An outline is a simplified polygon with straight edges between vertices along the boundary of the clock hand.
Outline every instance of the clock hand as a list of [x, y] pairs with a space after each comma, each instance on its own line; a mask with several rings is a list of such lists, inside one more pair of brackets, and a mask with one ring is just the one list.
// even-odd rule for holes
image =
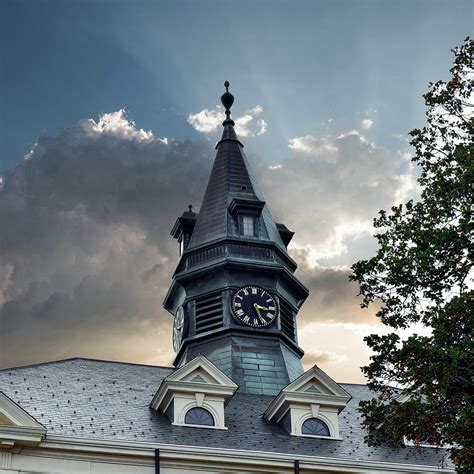
[[254, 303], [254, 307], [261, 322], [265, 323], [265, 321], [262, 316], [260, 312], [260, 308], [258, 304], [256, 303]]
[[269, 311], [270, 310], [266, 307], [261, 306], [255, 303], [256, 307], [258, 307], [260, 309]]

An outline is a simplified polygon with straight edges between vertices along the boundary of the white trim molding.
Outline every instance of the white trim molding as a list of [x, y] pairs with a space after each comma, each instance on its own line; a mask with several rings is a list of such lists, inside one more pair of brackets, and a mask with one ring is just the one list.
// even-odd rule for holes
[[42, 441], [46, 434], [46, 428], [42, 425], [33, 417], [2, 392], [0, 392], [0, 448], [10, 448], [16, 445], [28, 445], [32, 446], [37, 445]]
[[40, 456], [54, 459], [59, 463], [67, 460], [82, 461], [133, 466], [154, 466], [155, 449], [159, 449], [161, 466], [165, 469], [218, 473], [224, 472], [231, 473], [294, 473], [294, 461], [299, 460], [301, 474], [320, 474], [334, 472], [348, 473], [395, 474], [453, 474], [455, 469], [444, 469], [439, 467], [397, 463], [335, 458], [232, 449], [189, 446], [156, 443], [144, 443], [125, 441], [86, 439], [55, 436], [49, 436], [36, 448], [24, 448], [21, 453], [26, 456]]

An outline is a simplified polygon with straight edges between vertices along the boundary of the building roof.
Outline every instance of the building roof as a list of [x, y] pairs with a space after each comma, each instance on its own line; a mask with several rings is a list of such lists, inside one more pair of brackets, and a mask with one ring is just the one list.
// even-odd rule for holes
[[174, 368], [131, 364], [79, 358], [24, 367], [0, 370], [0, 390], [42, 424], [50, 435], [108, 440], [114, 440], [222, 448], [239, 446], [242, 450], [282, 453], [298, 455], [431, 466], [439, 466], [444, 452], [427, 447], [417, 453], [414, 447], [395, 450], [382, 447], [376, 448], [369, 447], [363, 442], [364, 432], [357, 408], [359, 401], [371, 398], [372, 394], [365, 385], [349, 384], [340, 384], [352, 397], [346, 408], [340, 413], [340, 432], [343, 440], [315, 439], [292, 436], [278, 425], [264, 419], [262, 415], [273, 400], [272, 396], [241, 394], [237, 391], [225, 410], [227, 430], [210, 430], [203, 428], [173, 426], [165, 415], [150, 408], [150, 403], [162, 380], [173, 372]]

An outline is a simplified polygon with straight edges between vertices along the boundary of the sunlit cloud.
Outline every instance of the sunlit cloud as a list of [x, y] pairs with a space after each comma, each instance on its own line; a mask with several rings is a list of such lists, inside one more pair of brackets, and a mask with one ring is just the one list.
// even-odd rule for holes
[[361, 124], [363, 129], [370, 129], [373, 125], [373, 120], [369, 119], [363, 119]]
[[82, 122], [84, 128], [92, 130], [98, 134], [112, 134], [121, 138], [129, 140], [150, 141], [154, 140], [155, 138], [152, 132], [137, 128], [134, 122], [128, 119], [124, 108], [117, 111], [101, 115], [97, 122], [92, 119]]
[[328, 153], [336, 152], [338, 149], [334, 142], [329, 139], [330, 138], [324, 137], [318, 138], [311, 135], [307, 135], [305, 136], [292, 138], [289, 141], [288, 147], [293, 150], [315, 155], [321, 155], [324, 153]]
[[[263, 109], [259, 104], [251, 109], [247, 110], [244, 114], [233, 119], [235, 123], [235, 129], [238, 136], [242, 138], [258, 136], [267, 132], [268, 127], [267, 123], [261, 116], [263, 113]], [[187, 118], [188, 123], [201, 133], [208, 134], [216, 132], [220, 127], [225, 117], [223, 106], [217, 106], [213, 109], [204, 109], [194, 114], [189, 114]]]

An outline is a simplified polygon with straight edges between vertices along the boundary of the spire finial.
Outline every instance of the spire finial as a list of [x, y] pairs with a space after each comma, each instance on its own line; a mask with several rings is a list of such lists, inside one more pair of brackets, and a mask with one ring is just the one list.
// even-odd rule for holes
[[230, 85], [229, 81], [226, 80], [224, 83], [224, 87], [226, 88], [226, 92], [221, 96], [221, 102], [225, 109], [226, 119], [223, 123], [224, 126], [228, 124], [235, 125], [234, 121], [229, 117], [231, 113], [230, 109], [233, 105], [234, 99], [233, 95], [228, 91], [228, 89]]

